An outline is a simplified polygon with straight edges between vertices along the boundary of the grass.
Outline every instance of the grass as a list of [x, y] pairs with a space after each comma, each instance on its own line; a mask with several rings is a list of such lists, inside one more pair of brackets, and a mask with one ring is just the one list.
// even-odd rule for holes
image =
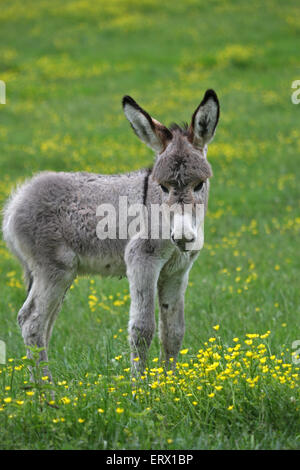
[[291, 83], [300, 77], [297, 41], [300, 29], [299, 8], [297, 0], [258, 2], [188, 0], [184, 2], [132, 1], [20, 1], [6, 3], [1, 2], [0, 77], [7, 85], [7, 105], [0, 105], [0, 200], [1, 206], [15, 185], [40, 170], [89, 171], [107, 173], [127, 171], [151, 164], [153, 156], [133, 135], [121, 110], [120, 100], [124, 94], [130, 94], [162, 122], [189, 120], [207, 88], [215, 88], [221, 101], [221, 118], [216, 137], [209, 149], [208, 156], [214, 170], [207, 218], [205, 247], [191, 272], [186, 299], [186, 334], [176, 374], [165, 377], [161, 371], [157, 336], [151, 347], [147, 372], [141, 382], [132, 385], [129, 376], [129, 351], [126, 331], [130, 298], [126, 280], [92, 278], [76, 280], [57, 319], [49, 351], [52, 371], [56, 380], [56, 402], [50, 406], [46, 381], [32, 389], [28, 387], [27, 358], [15, 316], [25, 298], [20, 266], [0, 242], [0, 339], [6, 342], [8, 363], [0, 367], [0, 448], [57, 449], [300, 449], [299, 390], [299, 366], [293, 362], [293, 342], [300, 339], [299, 318], [299, 195], [300, 107], [291, 103]]

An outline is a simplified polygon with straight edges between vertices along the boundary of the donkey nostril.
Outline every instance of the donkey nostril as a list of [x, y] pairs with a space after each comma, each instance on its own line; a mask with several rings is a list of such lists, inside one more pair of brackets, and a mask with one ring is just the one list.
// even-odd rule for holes
[[184, 237], [184, 241], [187, 243], [193, 243], [195, 240], [195, 236], [193, 235], [189, 235], [191, 236], [186, 236]]
[[183, 236], [180, 238], [175, 238], [175, 236], [173, 232], [171, 235], [171, 239], [173, 243], [177, 245], [180, 244], [189, 243], [193, 243], [195, 240], [196, 239], [195, 236], [192, 235], [188, 237], [187, 236]]

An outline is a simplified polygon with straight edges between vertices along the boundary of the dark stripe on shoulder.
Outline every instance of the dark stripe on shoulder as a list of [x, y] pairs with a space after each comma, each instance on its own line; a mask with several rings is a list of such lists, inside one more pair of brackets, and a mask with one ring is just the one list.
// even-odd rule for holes
[[28, 295], [32, 287], [33, 281], [33, 277], [31, 273], [28, 275], [30, 276], [29, 279], [29, 283], [27, 289], [27, 295]]
[[147, 172], [144, 180], [143, 197], [143, 204], [146, 205], [147, 200], [148, 186], [149, 178], [152, 172], [152, 167], [146, 170]]

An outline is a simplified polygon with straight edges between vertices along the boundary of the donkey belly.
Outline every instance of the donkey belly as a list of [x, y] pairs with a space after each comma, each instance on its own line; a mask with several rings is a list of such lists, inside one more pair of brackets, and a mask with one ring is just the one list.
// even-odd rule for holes
[[99, 258], [85, 256], [79, 258], [78, 274], [81, 275], [94, 274], [98, 274], [104, 276], [122, 276], [122, 277], [126, 275], [126, 266], [123, 259], [122, 261], [118, 258], [113, 259], [109, 257], [97, 257]]
[[97, 274], [104, 276], [126, 276], [126, 265], [124, 259], [124, 253], [117, 240], [113, 244], [111, 240], [106, 245], [105, 241], [101, 241], [101, 248], [95, 253], [89, 253], [78, 255], [78, 275]]

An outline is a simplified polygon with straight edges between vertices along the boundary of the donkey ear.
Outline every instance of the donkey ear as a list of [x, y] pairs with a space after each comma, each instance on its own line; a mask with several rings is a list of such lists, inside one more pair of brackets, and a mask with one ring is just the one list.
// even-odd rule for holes
[[161, 153], [166, 147], [168, 143], [172, 138], [172, 133], [162, 124], [154, 119], [144, 110], [129, 96], [124, 96], [122, 102], [125, 115], [129, 121], [134, 131], [139, 138], [156, 152]]
[[193, 114], [190, 129], [190, 138], [195, 147], [203, 149], [205, 145], [209, 143], [213, 139], [216, 127], [218, 123], [220, 111], [219, 101], [217, 96], [214, 90], [207, 90], [205, 94], [203, 99], [198, 107]]

